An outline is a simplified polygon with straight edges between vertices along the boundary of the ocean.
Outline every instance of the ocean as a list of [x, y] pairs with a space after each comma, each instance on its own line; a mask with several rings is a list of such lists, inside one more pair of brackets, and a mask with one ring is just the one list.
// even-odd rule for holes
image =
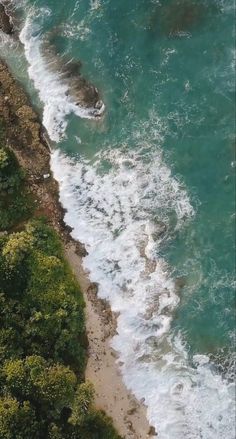
[[[150, 424], [155, 426], [159, 439], [235, 439], [234, 339], [235, 317], [234, 279], [235, 211], [235, 65], [234, 28], [235, 8], [232, 0], [16, 0], [6, 3], [14, 18], [20, 40], [0, 35], [1, 56], [6, 59], [15, 75], [23, 84], [40, 112], [53, 146], [51, 165], [60, 187], [60, 199], [67, 211], [64, 221], [73, 228], [72, 236], [85, 244], [88, 254], [84, 259], [84, 266], [90, 273], [90, 280], [99, 284], [99, 296], [108, 300], [114, 312], [119, 313], [117, 333], [111, 344], [118, 352], [124, 381], [128, 388], [147, 405]], [[94, 105], [88, 104], [88, 93], [81, 96], [81, 83], [99, 97]], [[78, 83], [76, 79], [80, 74], [87, 81]]]

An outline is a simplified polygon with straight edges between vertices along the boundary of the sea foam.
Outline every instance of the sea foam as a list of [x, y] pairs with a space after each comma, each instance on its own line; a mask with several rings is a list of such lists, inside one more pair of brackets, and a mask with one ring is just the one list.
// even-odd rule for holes
[[[70, 158], [57, 150], [52, 153], [52, 169], [60, 187], [60, 199], [67, 212], [64, 219], [73, 229], [72, 236], [85, 244], [89, 254], [84, 259], [84, 268], [89, 271], [91, 281], [99, 283], [99, 297], [108, 299], [113, 310], [119, 314], [117, 322], [117, 333], [111, 345], [119, 352], [119, 359], [124, 364], [121, 368], [126, 385], [134, 392], [138, 399], [144, 399], [150, 423], [156, 427], [159, 439], [234, 439], [234, 409], [235, 391], [234, 386], [216, 373], [209, 358], [199, 354], [191, 358], [181, 334], [172, 334], [171, 323], [180, 300], [171, 269], [161, 255], [162, 246], [186, 226], [194, 214], [187, 192], [163, 161], [161, 149], [145, 147], [133, 150], [115, 148], [100, 152], [92, 161], [86, 161], [81, 158]], [[77, 107], [68, 93], [68, 84], [61, 79], [59, 73], [51, 72], [42, 54], [42, 39], [39, 28], [35, 25], [35, 9], [28, 16], [20, 36], [29, 64], [29, 74], [39, 92], [40, 98], [44, 105], [43, 121], [52, 140], [59, 141], [65, 132], [67, 124], [66, 117], [73, 112], [81, 117], [91, 117], [88, 111]], [[41, 14], [50, 14], [50, 10], [46, 9]], [[104, 163], [109, 163], [108, 167], [104, 169]]]
[[[159, 255], [162, 242], [169, 238], [168, 233], [160, 233], [160, 223], [165, 223], [168, 231], [170, 213], [175, 212], [176, 217], [175, 230], [181, 228], [194, 214], [186, 192], [167, 166], [163, 163], [160, 151], [148, 152], [149, 160], [143, 151], [132, 151], [110, 150], [98, 154], [95, 164], [70, 159], [58, 151], [53, 152], [52, 167], [54, 174], [60, 185], [60, 198], [63, 205], [67, 210], [65, 220], [73, 229], [72, 236], [84, 242], [89, 254], [84, 260], [84, 266], [89, 271], [91, 280], [99, 284], [99, 296], [109, 300], [113, 310], [119, 313], [117, 331], [112, 344], [118, 352], [123, 363], [122, 370], [126, 385], [133, 391], [139, 399], [144, 398], [147, 406], [150, 423], [155, 426], [161, 439], [176, 438], [232, 439], [234, 388], [213, 371], [208, 357], [197, 355], [192, 364], [180, 334], [175, 337], [171, 335], [170, 326], [174, 311], [178, 305], [179, 300], [170, 268]], [[105, 173], [98, 170], [103, 160], [110, 161], [111, 169]]]
[[[72, 236], [85, 244], [89, 254], [84, 260], [84, 268], [89, 271], [91, 280], [99, 284], [99, 296], [109, 300], [113, 311], [118, 312], [117, 333], [112, 342], [113, 347], [119, 352], [125, 384], [134, 392], [138, 399], [143, 399], [148, 408], [148, 419], [155, 427], [161, 439], [176, 438], [203, 439], [233, 439], [232, 429], [234, 424], [234, 386], [224, 381], [222, 377], [215, 373], [207, 356], [196, 355], [191, 361], [180, 334], [173, 336], [170, 331], [171, 321], [179, 300], [170, 268], [158, 254], [163, 243], [170, 238], [170, 214], [175, 212], [176, 220], [173, 232], [180, 229], [190, 220], [194, 213], [186, 191], [164, 163], [160, 151], [123, 151], [115, 149], [98, 153], [94, 164], [80, 159], [72, 159], [56, 150], [52, 156], [52, 167], [54, 174], [60, 185], [60, 199], [67, 212], [64, 219], [73, 229]], [[110, 170], [102, 171], [102, 163], [105, 159], [111, 166]], [[167, 228], [160, 231], [160, 224], [165, 224]]]
[[70, 93], [70, 83], [58, 72], [50, 69], [50, 61], [43, 55], [43, 38], [41, 32], [41, 27], [38, 18], [43, 21], [43, 17], [50, 15], [51, 13], [50, 9], [46, 8], [39, 9], [31, 8], [26, 18], [24, 26], [20, 33], [20, 40], [24, 46], [26, 58], [29, 64], [28, 72], [30, 77], [39, 93], [39, 97], [43, 105], [43, 123], [47, 130], [51, 140], [58, 142], [63, 138], [68, 124], [67, 117], [72, 113], [81, 118], [87, 118], [92, 119], [101, 115], [104, 111], [104, 103], [99, 109], [95, 108], [85, 108], [78, 104], [75, 99]]

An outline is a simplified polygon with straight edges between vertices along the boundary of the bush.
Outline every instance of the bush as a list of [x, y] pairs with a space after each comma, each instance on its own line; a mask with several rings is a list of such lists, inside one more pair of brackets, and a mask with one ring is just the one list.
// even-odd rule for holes
[[113, 427], [110, 419], [102, 412], [95, 410], [93, 400], [94, 392], [91, 384], [83, 382], [86, 359], [86, 342], [84, 308], [84, 301], [77, 282], [68, 264], [65, 260], [62, 244], [54, 230], [48, 226], [45, 219], [34, 219], [24, 224], [32, 215], [34, 208], [33, 198], [27, 188], [27, 180], [13, 152], [5, 146], [6, 136], [0, 119], [0, 231], [14, 232], [16, 225], [19, 231], [15, 233], [0, 235], [0, 413], [0, 439], [120, 439]]
[[[21, 333], [21, 346], [25, 355], [39, 355], [70, 366], [82, 377], [85, 364], [85, 336], [84, 303], [78, 284], [64, 259], [61, 244], [56, 234], [41, 220], [26, 224], [26, 230], [2, 237], [0, 241], [0, 281], [4, 293], [2, 297], [8, 296], [8, 305], [11, 309], [13, 325], [11, 327], [13, 339], [18, 340], [17, 334]], [[2, 347], [2, 354], [4, 359], [5, 343]]]
[[5, 396], [0, 399], [0, 435], [1, 439], [40, 439], [40, 426], [36, 419], [36, 415], [29, 402], [25, 402], [21, 405], [17, 400], [17, 399], [10, 396]]
[[23, 172], [20, 167], [14, 154], [9, 148], [0, 146], [0, 230], [7, 230], [11, 228], [20, 221], [28, 218], [32, 212], [33, 208], [33, 204], [25, 185], [25, 177]]
[[112, 420], [108, 417], [106, 415], [103, 411], [99, 411], [92, 409], [88, 414], [85, 419], [84, 424], [78, 429], [74, 428], [71, 432], [67, 439], [103, 439], [101, 438], [108, 439], [122, 439], [117, 433], [113, 425]]
[[63, 408], [71, 406], [73, 402], [77, 383], [77, 379], [74, 373], [67, 367], [57, 364], [50, 365], [41, 356], [32, 356], [22, 360], [10, 360], [3, 365], [3, 377], [5, 377], [5, 391], [10, 393], [21, 401], [29, 400], [33, 406], [40, 406], [40, 411], [44, 414], [44, 418], [49, 417], [56, 419], [59, 417]]
[[23, 232], [14, 233], [10, 235], [7, 239], [2, 240], [2, 249], [0, 257], [0, 276], [1, 286], [6, 294], [8, 294], [12, 297], [16, 296], [21, 295], [26, 288], [29, 274], [28, 263], [34, 240], [32, 236], [26, 232], [22, 231]]
[[4, 195], [7, 193], [10, 194], [16, 192], [20, 187], [24, 179], [24, 174], [19, 166], [16, 158], [13, 152], [8, 148], [0, 146], [0, 193]]

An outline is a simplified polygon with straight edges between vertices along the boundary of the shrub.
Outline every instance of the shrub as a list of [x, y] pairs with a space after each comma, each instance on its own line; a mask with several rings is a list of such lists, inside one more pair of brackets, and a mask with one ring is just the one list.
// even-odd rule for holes
[[16, 158], [13, 152], [8, 148], [0, 146], [0, 193], [13, 193], [18, 190], [22, 183], [24, 178], [24, 174], [19, 166]]
[[1, 439], [40, 439], [40, 425], [36, 419], [36, 415], [29, 402], [27, 401], [22, 404], [19, 403], [16, 398], [9, 396], [5, 396], [0, 399], [0, 435]]
[[84, 301], [78, 284], [68, 264], [65, 260], [62, 244], [54, 230], [48, 226], [45, 219], [34, 219], [25, 224], [34, 210], [32, 196], [26, 186], [26, 178], [14, 154], [9, 148], [1, 146], [5, 143], [5, 134], [0, 119], [0, 231], [12, 231], [16, 225], [20, 232], [0, 235], [0, 417], [0, 439], [120, 439], [115, 430], [110, 419], [102, 412], [95, 410], [93, 399], [94, 393], [92, 385], [83, 381], [86, 358], [86, 341], [84, 311]]
[[26, 219], [32, 212], [33, 208], [33, 204], [25, 185], [25, 177], [24, 173], [21, 169], [13, 152], [8, 148], [0, 146], [0, 230], [7, 230], [11, 228], [20, 221]]

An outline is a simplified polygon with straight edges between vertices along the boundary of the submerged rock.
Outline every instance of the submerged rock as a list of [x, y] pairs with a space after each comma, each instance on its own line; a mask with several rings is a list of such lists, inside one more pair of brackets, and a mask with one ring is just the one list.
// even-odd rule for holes
[[70, 63], [66, 67], [65, 72], [68, 78], [69, 78], [70, 94], [76, 98], [77, 105], [81, 105], [88, 108], [92, 108], [100, 110], [103, 104], [100, 98], [97, 88], [87, 81], [81, 74], [75, 75], [71, 75], [70, 68]]
[[158, 219], [159, 218], [154, 218], [151, 224], [150, 223], [151, 231], [151, 235], [154, 241], [158, 241], [158, 240], [163, 238], [167, 231], [167, 225], [163, 222]]
[[171, 37], [180, 37], [186, 35], [202, 22], [207, 12], [207, 8], [203, 1], [199, 0], [173, 0], [168, 2], [164, 1], [162, 2], [158, 2], [154, 8], [150, 17], [150, 30], [154, 33]]
[[13, 30], [13, 27], [10, 16], [7, 13], [5, 9], [5, 8], [1, 2], [0, 5], [0, 30], [7, 34], [12, 34]]
[[184, 276], [180, 276], [182, 277], [177, 277], [175, 280], [175, 286], [176, 292], [180, 292], [185, 286], [187, 282], [186, 277]]
[[58, 52], [53, 42], [56, 34], [59, 30], [57, 28], [46, 35], [43, 45], [43, 53], [48, 62], [48, 68], [52, 71], [59, 72], [61, 81], [68, 86], [68, 93], [75, 101], [77, 105], [91, 110], [91, 116], [99, 116], [102, 111], [104, 106], [97, 88], [85, 78], [81, 72], [82, 64], [81, 60], [68, 60], [65, 56], [61, 56]]
[[152, 426], [151, 426], [148, 433], [149, 436], [157, 436], [157, 433], [154, 427]]

